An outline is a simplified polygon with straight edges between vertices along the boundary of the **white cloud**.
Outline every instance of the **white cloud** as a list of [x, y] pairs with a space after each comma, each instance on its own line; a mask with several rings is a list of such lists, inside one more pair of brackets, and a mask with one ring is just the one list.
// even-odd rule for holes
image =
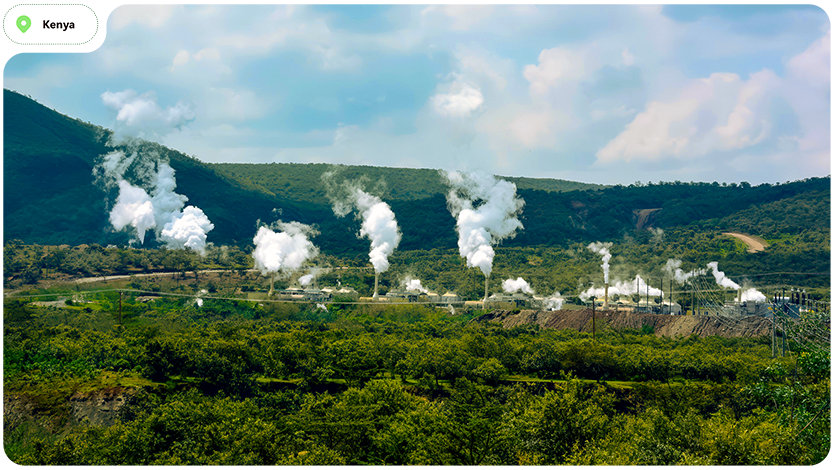
[[524, 69], [524, 76], [530, 83], [531, 92], [535, 94], [543, 94], [553, 87], [568, 81], [572, 81], [582, 78], [585, 74], [585, 55], [578, 51], [563, 47], [556, 47], [549, 49], [543, 49], [539, 55], [537, 65], [527, 65]]
[[[706, 78], [691, 80], [671, 99], [652, 101], [616, 136], [595, 154], [599, 163], [680, 159], [714, 159], [748, 161], [757, 153], [762, 163], [769, 164], [780, 162], [811, 160], [818, 166], [822, 158], [828, 159], [829, 43], [829, 33], [787, 62], [785, 77], [781, 77], [767, 69], [751, 74], [746, 80], [733, 73], [715, 73]], [[799, 124], [795, 131], [783, 122], [792, 118]], [[795, 141], [793, 155], [784, 147]], [[745, 150], [743, 155], [728, 153]]]
[[484, 97], [479, 89], [467, 83], [454, 82], [447, 93], [437, 93], [431, 99], [432, 105], [437, 113], [444, 116], [456, 118], [467, 117], [480, 108], [484, 102]]

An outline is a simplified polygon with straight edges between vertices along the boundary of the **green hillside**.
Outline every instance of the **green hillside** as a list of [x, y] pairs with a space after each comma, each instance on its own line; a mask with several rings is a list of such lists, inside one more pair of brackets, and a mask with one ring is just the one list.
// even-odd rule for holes
[[[324, 204], [328, 201], [321, 177], [327, 171], [337, 170], [340, 177], [348, 179], [365, 178], [370, 186], [377, 190], [388, 200], [409, 200], [426, 198], [439, 194], [445, 194], [447, 187], [438, 171], [433, 169], [417, 169], [348, 165], [335, 167], [329, 164], [276, 163], [262, 164], [220, 163], [211, 165], [220, 174], [236, 180], [247, 187], [258, 189], [270, 194], [278, 195], [302, 201]], [[536, 190], [555, 192], [603, 188], [606, 186], [555, 179], [515, 177], [502, 177], [513, 182], [521, 190]]]
[[[506, 241], [505, 246], [567, 246], [572, 243], [640, 236], [649, 228], [690, 228], [697, 231], [743, 230], [772, 239], [788, 236], [809, 240], [829, 240], [830, 177], [772, 185], [701, 183], [668, 183], [608, 187], [560, 180], [513, 178], [525, 203], [521, 219], [525, 228], [514, 239]], [[105, 152], [107, 130], [67, 117], [15, 92], [4, 90], [5, 102], [4, 195], [5, 239], [44, 244], [125, 243], [129, 236], [109, 230], [104, 192], [92, 183], [91, 171], [97, 156]], [[177, 173], [178, 190], [203, 209], [217, 227], [209, 235], [210, 243], [250, 245], [257, 220], [296, 220], [317, 226], [321, 233], [314, 241], [326, 254], [354, 256], [366, 252], [367, 242], [356, 238], [359, 226], [353, 218], [337, 219], [325, 201], [320, 175], [333, 166], [317, 164], [206, 164], [182, 153], [153, 144], [147, 144], [166, 156]], [[402, 249], [455, 249], [457, 240], [453, 220], [446, 207], [442, 179], [435, 170], [349, 166], [340, 168], [342, 178], [363, 177], [391, 203], [403, 232]], [[817, 243], [818, 254], [828, 253], [828, 246]]]

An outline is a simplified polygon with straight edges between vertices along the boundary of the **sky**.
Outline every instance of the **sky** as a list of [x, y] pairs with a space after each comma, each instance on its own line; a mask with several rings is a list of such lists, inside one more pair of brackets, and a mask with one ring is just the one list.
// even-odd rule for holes
[[608, 184], [660, 181], [779, 182], [830, 174], [830, 25], [827, 15], [815, 6], [441, 6], [122, 6], [108, 19], [106, 40], [100, 50], [85, 54], [21, 54], [12, 58], [5, 67], [4, 86], [28, 95], [65, 114], [113, 129], [142, 128], [144, 136], [208, 162], [317, 162], [487, 171], [506, 176], [549, 177]]

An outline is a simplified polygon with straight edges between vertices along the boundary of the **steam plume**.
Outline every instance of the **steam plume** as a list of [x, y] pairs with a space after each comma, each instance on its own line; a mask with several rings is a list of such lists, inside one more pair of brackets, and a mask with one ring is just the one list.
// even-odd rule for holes
[[503, 290], [507, 293], [514, 293], [520, 291], [532, 295], [534, 292], [528, 283], [523, 278], [519, 277], [515, 279], [507, 279], [503, 281], [502, 286]]
[[711, 262], [706, 265], [712, 272], [717, 284], [722, 287], [734, 290], [742, 290], [740, 298], [741, 302], [765, 302], [767, 299], [765, 295], [754, 288], [748, 288], [744, 289], [738, 284], [727, 277], [724, 272], [718, 270], [718, 262]]
[[371, 242], [369, 258], [377, 274], [387, 271], [389, 267], [388, 258], [397, 247], [401, 239], [401, 234], [394, 214], [389, 205], [376, 196], [365, 192], [358, 182], [348, 183], [340, 187], [335, 186], [332, 180], [334, 173], [324, 173], [323, 178], [328, 187], [328, 195], [333, 202], [333, 211], [339, 217], [344, 217], [355, 210], [358, 218], [362, 220], [359, 236], [366, 238]]
[[716, 282], [719, 286], [735, 290], [741, 289], [739, 285], [727, 277], [726, 277], [724, 272], [718, 270], [718, 262], [711, 262], [706, 265], [711, 271], [714, 277]]
[[668, 259], [663, 271], [669, 275], [679, 284], [683, 284], [691, 278], [695, 276], [705, 275], [706, 270], [702, 269], [696, 269], [686, 272], [681, 269], [682, 261], [675, 259]]
[[140, 95], [132, 89], [118, 92], [105, 91], [101, 96], [103, 104], [116, 112], [116, 121], [111, 141], [113, 145], [123, 144], [135, 139], [157, 140], [173, 130], [178, 129], [194, 119], [194, 114], [187, 104], [178, 102], [175, 106], [164, 108], [157, 104], [156, 95], [152, 92], [147, 92]]
[[132, 185], [124, 180], [118, 181], [119, 193], [115, 205], [111, 211], [109, 217], [111, 223], [116, 230], [121, 230], [128, 226], [132, 226], [140, 243], [144, 243], [144, 239], [146, 231], [156, 226], [154, 215], [153, 205], [150, 197], [144, 189]]
[[265, 226], [260, 227], [254, 239], [255, 249], [252, 255], [255, 261], [255, 267], [264, 275], [280, 272], [286, 274], [294, 272], [301, 268], [304, 262], [318, 255], [318, 250], [307, 237], [315, 232], [311, 227], [297, 222], [278, 222], [275, 227], [280, 231], [276, 232]]
[[604, 278], [604, 283], [609, 284], [609, 269], [610, 267], [609, 262], [612, 255], [609, 250], [613, 244], [610, 242], [593, 242], [586, 247], [590, 250], [602, 256], [602, 266]]
[[561, 310], [564, 303], [564, 299], [561, 294], [557, 291], [552, 295], [544, 299], [543, 305], [546, 310], [556, 311]]
[[305, 287], [311, 284], [316, 278], [322, 274], [323, 274], [330, 270], [328, 269], [316, 267], [311, 267], [308, 272], [308, 273], [300, 277], [298, 281], [301, 285]]
[[406, 291], [415, 292], [428, 293], [428, 289], [424, 288], [420, 280], [415, 278], [406, 277], [404, 284]]
[[173, 219], [165, 225], [161, 233], [160, 239], [165, 242], [168, 248], [177, 249], [189, 248], [201, 254], [205, 254], [206, 241], [208, 232], [212, 230], [214, 226], [200, 208], [193, 206], [187, 206], [182, 211], [175, 214]]
[[119, 193], [109, 217], [111, 223], [116, 230], [132, 227], [139, 242], [144, 243], [145, 234], [150, 228], [155, 231], [158, 239], [169, 248], [178, 249], [190, 248], [205, 255], [207, 233], [215, 227], [202, 210], [195, 206], [184, 207], [188, 198], [175, 192], [176, 186], [175, 172], [169, 164], [161, 159], [157, 151], [147, 145], [140, 139], [159, 138], [192, 120], [194, 116], [186, 105], [179, 103], [175, 107], [163, 108], [159, 106], [153, 93], [138, 94], [130, 89], [120, 92], [105, 92], [101, 96], [104, 105], [116, 111], [116, 124], [108, 146], [125, 145], [125, 149], [116, 149], [102, 156], [93, 171], [95, 181], [106, 189], [118, 187]]
[[741, 302], [767, 302], [767, 297], [763, 293], [753, 288], [749, 288], [742, 291], [741, 298]]
[[524, 204], [523, 200], [516, 196], [516, 186], [512, 183], [484, 173], [471, 173], [449, 172], [443, 174], [451, 188], [447, 196], [447, 204], [451, 213], [457, 220], [456, 226], [459, 236], [458, 245], [461, 256], [465, 258], [468, 267], [478, 267], [486, 277], [490, 277], [495, 253], [492, 245], [504, 239], [513, 237], [516, 231], [524, 227], [517, 217]]
[[[609, 287], [609, 295], [614, 295], [629, 296], [635, 294], [645, 295], [647, 290], [647, 282], [638, 274], [633, 281], [620, 281]], [[584, 302], [592, 297], [601, 298], [604, 296], [605, 287], [592, 287], [582, 292], [579, 296]], [[660, 296], [663, 294], [660, 289], [648, 286], [648, 290], [649, 296]]]

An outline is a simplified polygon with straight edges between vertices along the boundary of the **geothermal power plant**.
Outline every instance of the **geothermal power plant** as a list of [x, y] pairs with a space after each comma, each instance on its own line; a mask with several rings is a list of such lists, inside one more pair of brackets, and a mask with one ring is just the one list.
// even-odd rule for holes
[[[314, 227], [295, 221], [277, 221], [259, 226], [253, 237], [254, 268], [270, 282], [267, 293], [250, 293], [254, 300], [328, 303], [420, 303], [455, 308], [484, 308], [560, 310], [569, 303], [560, 292], [539, 293], [521, 277], [500, 280], [500, 290], [490, 293], [495, 247], [501, 241], [512, 238], [524, 228], [518, 217], [525, 203], [518, 195], [513, 183], [482, 172], [439, 171], [447, 187], [446, 200], [448, 210], [455, 220], [459, 253], [468, 268], [475, 268], [483, 275], [484, 295], [478, 299], [464, 299], [453, 292], [432, 292], [418, 279], [405, 278], [401, 287], [379, 293], [380, 279], [390, 268], [389, 258], [399, 246], [402, 234], [393, 209], [362, 179], [352, 180], [341, 177], [337, 168], [322, 175], [322, 182], [336, 217], [354, 217], [361, 225], [356, 237], [368, 241], [368, 260], [374, 271], [373, 290], [368, 297], [344, 286], [315, 288], [315, 280], [324, 269], [314, 266], [319, 250], [310, 239], [317, 233]], [[208, 233], [215, 228], [207, 215], [196, 205], [186, 205], [188, 197], [177, 193], [175, 171], [154, 148], [143, 145], [143, 129], [125, 125], [117, 127], [107, 143], [108, 152], [100, 156], [93, 172], [94, 182], [108, 194], [109, 221], [113, 229], [130, 231], [133, 245], [142, 246], [147, 232], [154, 232], [156, 241], [171, 250], [192, 250], [201, 255], [205, 255]], [[613, 242], [597, 241], [588, 245], [587, 250], [600, 258], [600, 271], [592, 277], [600, 280], [571, 298], [573, 303], [596, 309], [644, 313], [713, 315], [730, 314], [766, 315], [775, 308], [796, 314], [813, 307], [801, 292], [774, 292], [767, 296], [755, 288], [738, 284], [720, 270], [716, 261], [686, 271], [681, 260], [670, 259], [662, 269], [664, 275], [653, 284], [636, 273], [633, 279], [612, 280], [610, 273]], [[104, 94], [104, 102], [118, 110], [124, 105], [120, 96]], [[275, 290], [275, 280], [294, 280], [294, 287]], [[190, 117], [184, 112], [165, 125], [177, 127]]]

